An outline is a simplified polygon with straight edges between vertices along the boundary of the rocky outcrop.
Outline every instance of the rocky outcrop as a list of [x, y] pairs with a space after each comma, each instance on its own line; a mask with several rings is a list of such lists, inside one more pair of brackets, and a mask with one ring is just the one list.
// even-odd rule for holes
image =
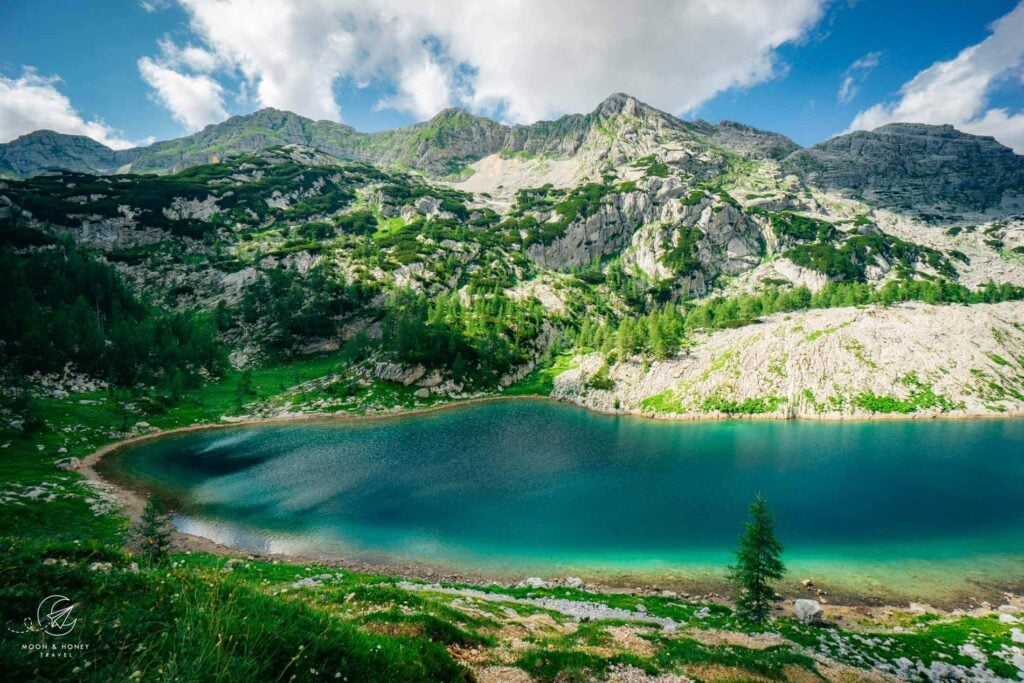
[[540, 265], [552, 269], [589, 264], [597, 257], [617, 252], [624, 248], [637, 228], [655, 216], [655, 202], [649, 193], [640, 191], [613, 195], [606, 200], [595, 214], [578, 220], [569, 225], [562, 236], [549, 244], [535, 243], [528, 248], [529, 256]]
[[[636, 268], [652, 278], [689, 280], [698, 283], [691, 291], [704, 292], [708, 283], [719, 274], [739, 274], [757, 265], [762, 250], [760, 228], [737, 207], [721, 199], [708, 195], [696, 204], [680, 201], [688, 190], [676, 177], [646, 179], [638, 185], [637, 190], [606, 196], [596, 213], [577, 220], [567, 226], [563, 235], [548, 244], [534, 243], [528, 249], [529, 256], [540, 265], [553, 269], [590, 264], [595, 258], [625, 250], [625, 263]], [[665, 253], [678, 243], [678, 227], [695, 228], [702, 232], [696, 248], [702, 266], [698, 272], [678, 273], [665, 263]]]
[[191, 219], [209, 221], [219, 210], [216, 197], [210, 196], [203, 200], [175, 197], [171, 202], [170, 206], [163, 208], [163, 215], [172, 220], [187, 220]]
[[787, 258], [779, 258], [771, 263], [775, 271], [782, 277], [788, 280], [796, 286], [802, 286], [806, 287], [812, 291], [817, 291], [827, 284], [831, 280], [828, 276], [820, 272], [799, 266]]
[[[664, 205], [659, 222], [647, 225], [635, 233], [624, 255], [624, 263], [637, 269], [653, 280], [673, 280], [679, 287], [683, 296], [698, 296], [707, 292], [712, 282], [720, 275], [736, 275], [752, 269], [760, 262], [763, 249], [760, 227], [735, 206], [709, 196], [696, 204], [684, 204], [677, 201]], [[694, 265], [681, 272], [669, 256], [669, 251], [678, 248], [687, 235], [695, 240], [693, 246]]]

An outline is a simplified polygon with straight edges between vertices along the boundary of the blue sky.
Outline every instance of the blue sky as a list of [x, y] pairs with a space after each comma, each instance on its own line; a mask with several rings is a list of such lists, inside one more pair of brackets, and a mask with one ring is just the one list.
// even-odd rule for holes
[[397, 0], [311, 0], [300, 7], [250, 0], [138, 0], [77, 2], [5, 0], [0, 9], [0, 143], [40, 126], [87, 135], [116, 146], [180, 136], [207, 123], [269, 105], [370, 130], [406, 125], [450, 105], [521, 123], [592, 108], [607, 94], [622, 90], [685, 118], [732, 119], [785, 134], [807, 146], [855, 126], [866, 128], [904, 118], [953, 124], [970, 132], [990, 134], [1024, 153], [1024, 8], [1009, 0], [848, 1], [798, 0], [735, 2], [643, 0], [624, 16], [619, 3], [523, 1], [522, 9], [491, 10], [472, 0], [402, 3]]

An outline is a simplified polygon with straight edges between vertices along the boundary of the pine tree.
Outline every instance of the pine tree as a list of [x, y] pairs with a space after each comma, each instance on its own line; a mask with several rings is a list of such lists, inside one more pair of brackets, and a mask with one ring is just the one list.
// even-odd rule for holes
[[667, 347], [660, 329], [657, 316], [652, 314], [648, 320], [648, 342], [651, 352], [654, 357], [659, 359], [667, 357]]
[[738, 590], [736, 602], [738, 612], [754, 622], [762, 623], [768, 619], [773, 603], [780, 599], [772, 584], [784, 576], [785, 568], [781, 560], [782, 546], [775, 537], [773, 520], [764, 497], [758, 493], [750, 507], [751, 520], [746, 524], [745, 531], [740, 537], [736, 566], [731, 567], [730, 578], [736, 585]]
[[142, 555], [146, 562], [153, 565], [162, 564], [167, 560], [170, 543], [169, 521], [160, 502], [154, 498], [150, 498], [145, 508], [141, 519], [135, 530], [140, 542]]

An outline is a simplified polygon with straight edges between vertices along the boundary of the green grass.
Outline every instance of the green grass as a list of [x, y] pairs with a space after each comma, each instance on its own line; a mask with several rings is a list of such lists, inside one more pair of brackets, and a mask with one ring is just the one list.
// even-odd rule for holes
[[[466, 671], [452, 659], [430, 628], [417, 635], [386, 636], [359, 626], [358, 622], [335, 619], [299, 601], [278, 599], [230, 573], [204, 571], [189, 566], [131, 572], [128, 557], [109, 550], [32, 545], [5, 539], [6, 552], [0, 562], [0, 583], [6, 615], [32, 615], [41, 596], [56, 593], [73, 596], [80, 622], [70, 637], [89, 644], [87, 652], [65, 659], [43, 659], [20, 648], [24, 642], [48, 642], [48, 635], [26, 634], [0, 642], [7, 675], [18, 680], [67, 680], [104, 681], [140, 678], [147, 680], [320, 680], [337, 678], [352, 681], [467, 681]], [[112, 571], [90, 571], [87, 564], [100, 560], [112, 562]], [[67, 564], [44, 565], [43, 558], [65, 559]]]
[[535, 680], [547, 683], [571, 683], [592, 681], [606, 672], [612, 665], [630, 665], [652, 673], [656, 670], [638, 656], [622, 654], [607, 658], [576, 650], [559, 650], [538, 648], [529, 651], [516, 661], [516, 665], [531, 675]]
[[813, 331], [803, 337], [805, 342], [811, 342], [825, 335], [832, 334], [839, 330], [852, 324], [852, 320], [836, 326], [828, 327], [818, 330]]
[[962, 645], [971, 644], [978, 648], [987, 658], [985, 665], [997, 675], [1009, 680], [1021, 680], [1015, 667], [996, 655], [1006, 644], [1009, 639], [1011, 625], [999, 623], [995, 616], [981, 617], [940, 618], [935, 615], [926, 614], [911, 618], [896, 619], [901, 632], [876, 628], [861, 631], [855, 635], [845, 632], [802, 627], [789, 620], [779, 623], [779, 632], [792, 641], [821, 652], [826, 652], [837, 660], [860, 666], [882, 663], [891, 664], [904, 657], [914, 662], [921, 662], [929, 667], [934, 661], [970, 668], [977, 664], [976, 660], [959, 652]]
[[735, 667], [777, 680], [786, 680], [785, 667], [794, 666], [812, 671], [816, 670], [814, 660], [804, 654], [800, 654], [785, 646], [775, 646], [762, 649], [755, 649], [731, 645], [711, 646], [686, 638], [671, 638], [656, 636], [650, 639], [659, 645], [659, 652], [655, 661], [663, 668], [673, 668], [682, 665], [693, 665], [710, 664], [720, 666]]
[[554, 378], [560, 374], [575, 367], [572, 354], [562, 354], [555, 357], [551, 364], [541, 364], [520, 381], [504, 389], [500, 394], [508, 396], [548, 396], [552, 393], [554, 386]]
[[658, 394], [647, 397], [641, 401], [641, 407], [646, 411], [652, 411], [658, 413], [679, 413], [683, 412], [683, 408], [679, 398], [673, 390], [669, 389]]

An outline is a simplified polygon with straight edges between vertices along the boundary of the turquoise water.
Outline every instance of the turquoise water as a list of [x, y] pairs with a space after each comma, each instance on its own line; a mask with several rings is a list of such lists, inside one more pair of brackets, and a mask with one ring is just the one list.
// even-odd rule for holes
[[179, 527], [223, 542], [260, 550], [349, 557], [376, 562], [409, 562], [500, 575], [523, 573], [635, 576], [655, 580], [721, 577], [752, 497], [759, 491], [769, 499], [791, 568], [870, 594], [938, 595], [944, 592], [965, 593], [1024, 580], [1024, 420], [1004, 420], [817, 423], [800, 421], [677, 423], [600, 415], [550, 401], [502, 401], [396, 418], [240, 427], [174, 435], [128, 449], [104, 466], [110, 475], [157, 492], [175, 503]]

